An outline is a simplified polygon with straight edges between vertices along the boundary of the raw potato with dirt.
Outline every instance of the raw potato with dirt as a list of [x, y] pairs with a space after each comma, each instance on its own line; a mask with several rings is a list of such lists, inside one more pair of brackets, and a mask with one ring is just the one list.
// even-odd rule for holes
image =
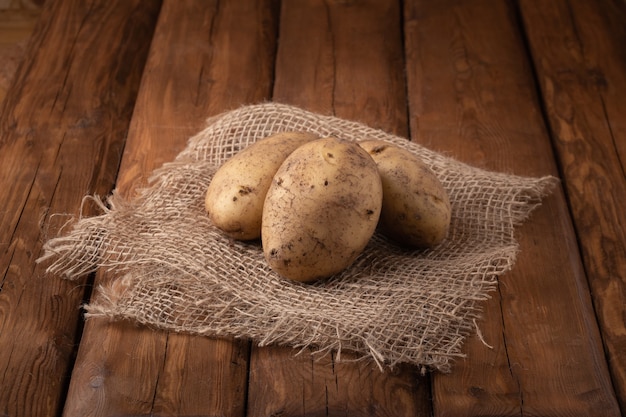
[[382, 232], [400, 244], [420, 248], [426, 248], [434, 246], [442, 242], [447, 235], [451, 219], [451, 207], [449, 198], [445, 189], [435, 174], [419, 157], [408, 151], [388, 142], [380, 140], [367, 140], [359, 142], [360, 146], [368, 152], [377, 164], [382, 182], [383, 188], [383, 201], [380, 219], [380, 227]]
[[382, 206], [382, 184], [375, 161], [357, 143], [329, 137], [304, 144], [289, 155], [276, 173], [265, 200], [262, 221], [262, 242], [265, 258], [272, 269], [283, 277], [298, 281], [307, 282], [331, 276], [348, 267], [364, 249], [375, 231]]
[[240, 240], [254, 240], [260, 238], [262, 213], [264, 200], [275, 173], [288, 155], [301, 145], [312, 140], [319, 139], [315, 134], [302, 132], [281, 132], [260, 140], [242, 150], [222, 165], [215, 174], [206, 192], [205, 207], [213, 224], [230, 237]]

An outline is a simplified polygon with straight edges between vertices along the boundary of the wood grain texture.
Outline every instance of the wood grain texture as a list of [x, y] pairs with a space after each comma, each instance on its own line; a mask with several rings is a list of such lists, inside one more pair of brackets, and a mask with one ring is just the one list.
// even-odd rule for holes
[[[398, 1], [364, 1], [356, 3], [336, 1], [322, 2], [308, 0], [282, 3], [277, 61], [273, 100], [299, 106], [309, 110], [358, 121], [405, 136], [408, 132], [401, 32], [401, 11]], [[340, 362], [333, 354], [322, 358], [311, 357], [309, 350], [294, 356], [298, 352], [288, 348], [254, 347], [251, 355], [248, 401], [248, 416], [293, 415], [316, 416], [430, 416], [429, 378], [420, 378], [415, 367], [401, 367], [394, 372], [381, 372], [373, 362], [354, 363], [350, 353], [342, 352]]]
[[[62, 406], [69, 372], [73, 361], [77, 332], [80, 326], [80, 305], [84, 297], [86, 280], [70, 282], [44, 274], [45, 266], [34, 263], [41, 254], [42, 242], [52, 234], [72, 215], [77, 215], [84, 194], [109, 192], [114, 183], [156, 16], [155, 2], [143, 2], [140, 9], [137, 1], [82, 1], [60, 0], [48, 4], [41, 22], [35, 29], [28, 54], [5, 100], [0, 119], [0, 192], [3, 204], [0, 222], [0, 414], [14, 416], [56, 416]], [[67, 213], [67, 216], [51, 216], [52, 213]]]
[[[618, 416], [619, 412], [609, 376], [576, 241], [564, 195], [558, 189], [517, 233], [521, 251], [512, 271], [501, 277], [498, 291], [485, 307], [484, 320], [478, 323], [487, 346], [475, 336], [466, 345], [467, 360], [459, 361], [452, 374], [433, 376], [433, 407], [437, 416], [513, 416], [517, 415], [568, 416]], [[514, 8], [511, 3], [496, 1], [466, 2], [449, 0], [441, 2], [418, 1], [405, 3], [408, 90], [412, 137], [430, 147], [477, 166], [523, 175], [557, 174], [550, 144]]]
[[28, 42], [41, 13], [41, 10], [0, 10], [0, 106], [5, 97], [20, 64], [25, 56]]
[[408, 133], [408, 125], [406, 117], [406, 100], [400, 11], [396, 1], [376, 1], [369, 0], [360, 2], [330, 1], [326, 2], [306, 1], [295, 4], [287, 2], [282, 5], [280, 53], [277, 58], [274, 94], [273, 100], [287, 103], [325, 114], [333, 113], [337, 116], [367, 123], [372, 127], [380, 128], [405, 137]]
[[[164, 2], [155, 33], [122, 161], [117, 189], [123, 196], [132, 197], [136, 189], [144, 185], [152, 170], [173, 159], [186, 145], [188, 138], [203, 127], [207, 117], [243, 104], [265, 100], [270, 96], [275, 50], [275, 8], [271, 1], [256, 1], [218, 2], [169, 0]], [[248, 343], [171, 334], [122, 323], [111, 323], [98, 319], [87, 321], [70, 387], [64, 416], [156, 415], [239, 416], [244, 414], [248, 361]], [[110, 278], [102, 274], [96, 278], [96, 283]]]
[[597, 2], [573, 1], [557, 1], [539, 5], [525, 1], [519, 3], [531, 50], [547, 114], [582, 252], [614, 384], [623, 413], [626, 413], [626, 231], [623, 218], [626, 211], [626, 127], [624, 123], [626, 84], [626, 3], [608, 0]]
[[261, 348], [253, 347], [250, 366], [248, 416], [277, 416], [281, 415], [326, 416], [430, 416], [429, 390], [429, 378], [420, 378], [414, 368], [402, 365], [393, 371], [381, 372], [377, 366], [370, 362], [351, 362], [355, 357], [343, 351], [340, 362], [336, 360], [335, 354], [322, 358], [316, 357], [305, 351], [298, 355], [291, 348], [267, 347]]

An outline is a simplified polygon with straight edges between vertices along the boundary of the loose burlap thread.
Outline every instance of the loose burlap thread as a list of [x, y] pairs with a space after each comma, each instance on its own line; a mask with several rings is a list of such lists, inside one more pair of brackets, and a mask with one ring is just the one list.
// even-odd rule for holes
[[[280, 344], [301, 350], [310, 348], [317, 353], [351, 351], [359, 358], [371, 358], [382, 368], [408, 362], [423, 368], [449, 372], [454, 359], [463, 356], [462, 343], [475, 331], [483, 303], [495, 288], [499, 276], [513, 267], [518, 250], [513, 228], [522, 223], [558, 182], [554, 177], [531, 178], [486, 171], [451, 159], [407, 140], [353, 121], [313, 113], [275, 102], [246, 106], [209, 119], [206, 128], [190, 139], [186, 148], [172, 161], [154, 172], [149, 185], [129, 201], [114, 193], [104, 203], [93, 197], [103, 211], [99, 216], [79, 218], [67, 232], [46, 242], [42, 261], [49, 262], [48, 271], [71, 280], [103, 268], [111, 278], [100, 285], [98, 294], [86, 308], [86, 316], [128, 320], [160, 329], [217, 337], [246, 338], [261, 345]], [[384, 139], [417, 154], [432, 168], [448, 192], [452, 203], [452, 222], [447, 240], [432, 250], [409, 250], [398, 247], [377, 233], [353, 265], [334, 277], [307, 285], [280, 278], [266, 265], [259, 242], [247, 243], [232, 241], [212, 226], [204, 211], [204, 194], [216, 170], [225, 161], [251, 143], [280, 131], [303, 131], [350, 140]]]

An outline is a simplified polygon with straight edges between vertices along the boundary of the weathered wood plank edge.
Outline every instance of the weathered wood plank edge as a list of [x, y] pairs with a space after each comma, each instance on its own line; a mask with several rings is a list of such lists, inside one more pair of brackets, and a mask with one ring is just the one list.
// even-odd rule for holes
[[[0, 296], [0, 376], [0, 413], [13, 416], [54, 416], [60, 414], [82, 324], [79, 306], [89, 291], [88, 278], [73, 282], [45, 275], [45, 265], [36, 264], [44, 240], [58, 229], [70, 215], [77, 215], [84, 194], [108, 194], [114, 183], [155, 19], [154, 8], [146, 7], [149, 3], [97, 1], [88, 2], [59, 0], [47, 2], [29, 44], [27, 55], [20, 66], [0, 111], [0, 178], [3, 185], [0, 195], [5, 204], [6, 214], [0, 221], [0, 267], [3, 275]], [[51, 216], [59, 213], [68, 214], [64, 219]], [[92, 213], [87, 206], [84, 214]]]

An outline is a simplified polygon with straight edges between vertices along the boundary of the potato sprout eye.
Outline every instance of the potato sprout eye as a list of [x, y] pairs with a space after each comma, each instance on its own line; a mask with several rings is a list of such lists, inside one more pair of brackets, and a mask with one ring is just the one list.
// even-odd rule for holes
[[239, 191], [240, 196], [241, 195], [245, 195], [249, 194], [254, 191], [254, 189], [248, 186], [242, 186]]
[[379, 154], [384, 151], [387, 147], [386, 145], [375, 146], [371, 151], [371, 154]]

